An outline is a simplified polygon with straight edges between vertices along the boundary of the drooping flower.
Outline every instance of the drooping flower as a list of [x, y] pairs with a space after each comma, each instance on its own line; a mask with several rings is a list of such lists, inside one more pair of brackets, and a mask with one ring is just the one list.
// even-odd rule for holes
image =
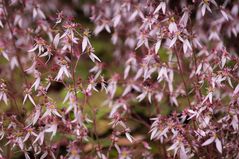
[[25, 104], [26, 100], [29, 99], [31, 103], [35, 106], [36, 106], [36, 105], [33, 98], [32, 99], [31, 93], [31, 89], [27, 89], [27, 87], [24, 92], [25, 92], [25, 96], [23, 100], [23, 104]]
[[223, 150], [221, 141], [222, 140], [218, 139], [219, 138], [215, 135], [213, 136], [207, 140], [202, 144], [202, 146], [206, 146], [214, 142], [215, 142], [217, 150], [221, 153], [222, 153], [222, 148]]
[[60, 68], [56, 77], [55, 76], [55, 80], [57, 80], [57, 81], [61, 79], [62, 80], [64, 76], [64, 75], [69, 78], [71, 77], [71, 74], [69, 70], [69, 67], [66, 60], [61, 60], [59, 66], [60, 64]]
[[41, 119], [42, 119], [48, 116], [53, 116], [51, 115], [57, 116], [61, 118], [62, 117], [59, 112], [58, 112], [54, 103], [50, 102], [46, 103], [46, 110], [42, 116]]

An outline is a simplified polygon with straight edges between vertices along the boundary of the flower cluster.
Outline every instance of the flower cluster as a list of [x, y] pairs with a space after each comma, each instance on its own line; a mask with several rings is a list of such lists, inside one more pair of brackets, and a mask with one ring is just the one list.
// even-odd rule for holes
[[[109, 81], [109, 86], [111, 91], [108, 91], [111, 111], [127, 121], [131, 118], [139, 120], [145, 126], [149, 133], [144, 140], [155, 149], [155, 145], [159, 145], [159, 150], [164, 152], [159, 154], [150, 153], [158, 157], [165, 158], [171, 157], [184, 159], [193, 157], [200, 158], [208, 157], [211, 158], [237, 158], [239, 155], [237, 151], [238, 147], [238, 142], [237, 138], [238, 130], [238, 95], [239, 91], [238, 80], [238, 58], [237, 54], [238, 48], [233, 42], [237, 40], [238, 28], [238, 1], [221, 1], [207, 0], [189, 1], [183, 0], [179, 1], [165, 0], [140, 1], [134, 0], [128, 1], [102, 0], [92, 6], [92, 11], [91, 20], [95, 23], [96, 27], [94, 33], [99, 36], [104, 33], [104, 30], [112, 35], [111, 40], [115, 47], [114, 55], [120, 59], [119, 64], [125, 61], [124, 66], [124, 71], [116, 71], [120, 77], [116, 79], [113, 88], [111, 85], [114, 75]], [[133, 115], [137, 108], [144, 110], [143, 117]], [[122, 93], [113, 96], [115, 89], [123, 89]], [[131, 151], [131, 155], [137, 155], [133, 151], [132, 147], [128, 147], [128, 151]], [[145, 158], [150, 158], [153, 156], [149, 156]], [[148, 119], [152, 119], [151, 123]], [[146, 147], [144, 151], [148, 151]]]
[[[83, 112], [92, 93], [97, 91], [96, 84], [104, 80], [101, 76], [100, 58], [95, 55], [94, 49], [89, 39], [90, 35], [90, 31], [71, 17], [74, 15], [67, 10], [56, 14], [56, 8], [50, 6], [54, 5], [61, 6], [60, 2], [54, 1], [49, 2], [30, 0], [25, 1], [17, 0], [1, 0], [0, 8], [1, 10], [1, 38], [0, 38], [2, 62], [1, 71], [0, 96], [0, 100], [7, 105], [6, 111], [1, 113], [1, 147], [0, 158], [10, 158], [23, 155], [27, 158], [67, 158], [79, 158], [81, 151], [80, 145], [84, 145], [89, 142], [90, 135], [88, 128], [93, 125], [88, 113]], [[78, 64], [85, 61], [93, 66], [90, 75], [95, 77], [92, 79], [81, 79], [78, 70], [80, 65]], [[64, 99], [58, 100], [60, 93], [53, 95], [54, 89], [63, 86], [66, 93]], [[56, 136], [64, 136], [65, 141], [55, 140]], [[65, 147], [66, 151], [58, 153], [61, 146]], [[83, 94], [86, 100], [80, 99]], [[64, 104], [61, 109], [59, 102]]]
[[[98, 158], [102, 159], [115, 158], [125, 159], [138, 158], [152, 159], [157, 158], [239, 158], [238, 146], [239, 110], [239, 65], [237, 38], [239, 31], [239, 2], [227, 0], [223, 1], [207, 0], [103, 0], [80, 2], [75, 1], [41, 0], [0, 0], [0, 107], [0, 158], [59, 158], [63, 159]], [[77, 17], [83, 12], [91, 22], [90, 29], [84, 26], [84, 21]], [[105, 53], [99, 53], [97, 43], [93, 40], [94, 36]]]

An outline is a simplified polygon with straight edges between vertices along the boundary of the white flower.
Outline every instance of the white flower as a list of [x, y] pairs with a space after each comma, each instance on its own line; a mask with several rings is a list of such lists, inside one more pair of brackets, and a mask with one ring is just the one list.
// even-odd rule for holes
[[27, 99], [28, 98], [35, 107], [36, 105], [31, 95], [31, 89], [26, 89], [25, 92], [26, 94], [23, 101], [23, 103], [24, 105]]
[[123, 93], [122, 96], [124, 96], [129, 93], [132, 89], [137, 90], [135, 91], [140, 92], [140, 88], [136, 85], [132, 83], [130, 84], [128, 84]]
[[34, 87], [35, 91], [37, 90], [40, 84], [41, 79], [40, 76], [41, 73], [37, 71], [35, 71], [34, 74], [36, 78], [35, 82], [32, 84], [31, 89]]
[[153, 14], [156, 14], [159, 10], [163, 10], [162, 11], [164, 15], [166, 11], [166, 3], [164, 2], [160, 2], [160, 3], [155, 10]]
[[131, 66], [129, 65], [128, 64], [125, 68], [124, 73], [124, 78], [125, 80], [128, 76]]
[[46, 17], [42, 10], [38, 7], [37, 7], [33, 9], [33, 18], [35, 19], [37, 16], [43, 19], [46, 19]]
[[234, 90], [233, 92], [233, 96], [234, 95], [238, 94], [239, 90], [239, 83]]
[[38, 50], [38, 56], [43, 52], [46, 45], [45, 39], [44, 41], [42, 38], [35, 39], [36, 43], [35, 43], [33, 48], [27, 51], [30, 53], [31, 52], [36, 52], [34, 51]]
[[25, 159], [31, 159], [27, 152], [24, 152]]
[[94, 80], [98, 80], [97, 79], [100, 75], [101, 74], [103, 65], [100, 63], [96, 63], [96, 65], [88, 71], [93, 72], [95, 73]]
[[120, 14], [116, 15], [112, 20], [113, 22], [113, 26], [116, 27], [119, 23], [121, 19], [121, 15]]
[[[75, 37], [75, 33], [80, 34], [76, 31], [75, 27], [76, 29], [77, 25], [78, 24], [72, 23], [68, 24], [66, 24], [63, 26], [65, 29], [65, 31], [60, 38], [60, 39], [65, 38], [66, 40], [70, 39], [70, 42], [76, 43], [77, 45], [78, 38]], [[70, 43], [70, 47], [71, 45], [73, 43]]]
[[138, 70], [134, 78], [134, 80], [136, 80], [141, 77], [144, 71], [144, 68], [142, 67], [139, 69]]
[[104, 154], [99, 151], [98, 150], [97, 155], [100, 159], [107, 159], [107, 158]]
[[231, 124], [234, 130], [238, 131], [238, 125], [239, 121], [236, 113], [235, 115], [233, 115], [232, 119]]
[[46, 132], [42, 131], [36, 136], [38, 137], [34, 140], [33, 144], [34, 144], [38, 141], [40, 141], [40, 145], [42, 145], [44, 141], [44, 136], [45, 134], [44, 133]]
[[111, 106], [111, 111], [109, 115], [110, 118], [113, 118], [118, 109], [122, 107], [124, 110], [127, 110], [127, 106], [125, 102], [120, 100], [121, 101], [118, 101]]
[[96, 89], [96, 84], [97, 84], [94, 78], [90, 78], [89, 81], [89, 83], [87, 87], [86, 92], [91, 92], [93, 90], [97, 92], [99, 91]]
[[127, 139], [128, 139], [132, 144], [134, 140], [135, 140], [132, 135], [130, 135], [127, 131], [125, 134]]
[[169, 80], [168, 73], [168, 69], [166, 67], [162, 66], [163, 67], [159, 67], [158, 70], [158, 75], [157, 79], [159, 82], [163, 80], [164, 79], [168, 81]]
[[204, 99], [202, 103], [202, 104], [206, 102], [208, 99], [211, 105], [213, 100], [213, 98], [212, 100], [213, 96], [213, 92], [210, 91], [206, 97]]
[[37, 136], [37, 135], [33, 130], [32, 128], [27, 128], [27, 133], [23, 141], [24, 142], [25, 142], [29, 139], [30, 135]]
[[178, 102], [176, 96], [175, 95], [171, 95], [170, 98], [170, 103], [171, 105], [176, 104], [174, 105], [178, 106]]
[[60, 68], [56, 77], [55, 76], [55, 80], [59, 81], [57, 80], [62, 79], [63, 79], [64, 75], [69, 78], [71, 77], [70, 71], [68, 69], [69, 66], [66, 64], [62, 64], [61, 63]]
[[186, 9], [183, 14], [183, 15], [180, 20], [179, 23], [181, 26], [186, 27], [188, 20], [190, 15], [188, 9]]
[[204, 16], [206, 11], [206, 9], [210, 12], [212, 12], [210, 8], [210, 2], [216, 6], [217, 6], [217, 3], [213, 0], [203, 0], [200, 4], [201, 8], [201, 12], [202, 16]]
[[149, 132], [150, 134], [151, 132], [150, 140], [160, 140], [161, 144], [162, 143], [164, 142], [164, 138], [166, 139], [168, 137], [167, 134], [169, 132], [170, 128], [168, 127], [163, 127], [163, 125], [160, 120], [160, 117], [155, 117], [157, 118], [153, 118], [149, 119], [155, 121], [152, 123], [151, 128]]
[[176, 42], [177, 40], [177, 36], [174, 36], [171, 40], [170, 38], [169, 47], [170, 48], [172, 48]]
[[183, 42], [183, 50], [185, 54], [188, 50], [192, 51], [192, 48], [190, 43], [188, 39], [184, 39]]
[[4, 26], [1, 20], [0, 21], [0, 27], [3, 28], [4, 28]]
[[220, 11], [223, 17], [228, 21], [230, 21], [228, 20], [233, 18], [224, 10], [224, 9], [221, 9]]
[[46, 110], [42, 117], [40, 118], [42, 119], [48, 116], [56, 115], [57, 116], [61, 118], [62, 117], [58, 112], [54, 104], [49, 102], [49, 103], [46, 104]]
[[210, 35], [209, 36], [209, 40], [218, 40], [219, 42], [220, 38], [217, 32], [215, 31], [211, 31]]
[[35, 125], [37, 122], [40, 116], [41, 112], [41, 108], [38, 104], [35, 108], [35, 111], [34, 116], [32, 120], [32, 125]]
[[46, 129], [43, 131], [48, 132], [52, 132], [51, 139], [53, 138], [53, 135], [54, 137], [57, 131], [57, 124], [53, 124], [51, 125]]
[[87, 36], [83, 36], [82, 47], [82, 51], [83, 53], [86, 49], [88, 44], [91, 48], [91, 46], [90, 42]]
[[90, 59], [95, 63], [97, 59], [98, 62], [102, 62], [101, 61], [95, 54], [91, 52], [89, 55]]
[[155, 47], [155, 54], [157, 54], [160, 48], [161, 44], [161, 39], [160, 39], [156, 42]]
[[215, 139], [214, 135], [213, 137], [210, 138], [203, 143], [202, 146], [205, 146], [211, 144]]
[[63, 103], [65, 103], [68, 99], [69, 101], [69, 105], [65, 113], [68, 114], [74, 107], [74, 113], [76, 117], [77, 109], [77, 100], [75, 95], [73, 91], [68, 91], [67, 94], [64, 99]]
[[142, 33], [138, 38], [137, 46], [136, 46], [135, 50], [136, 50], [142, 46], [144, 44], [145, 47], [148, 48], [149, 48], [149, 42], [147, 36], [146, 36]]
[[39, 76], [38, 79], [37, 77], [35, 81], [31, 87], [32, 89], [34, 87], [36, 91], [37, 89], [38, 88], [40, 84], [40, 80], [41, 80]]
[[19, 64], [16, 56], [15, 56], [11, 58], [10, 61], [10, 67], [12, 71], [15, 67], [19, 67]]
[[174, 22], [172, 22], [170, 23], [168, 28], [170, 33], [176, 33], [178, 31], [177, 24]]
[[48, 56], [48, 60], [46, 62], [47, 64], [53, 54], [51, 53], [51, 49], [52, 48], [48, 47], [46, 52], [45, 52], [38, 57], [43, 57]]
[[152, 94], [147, 91], [143, 91], [141, 94], [136, 97], [136, 98], [140, 103], [148, 94], [148, 99], [151, 104], [151, 98]]
[[3, 56], [5, 59], [9, 61], [9, 57], [7, 52], [3, 50], [2, 51], [0, 47], [0, 52]]
[[106, 93], [108, 93], [112, 99], [114, 97], [117, 87], [117, 80], [114, 78], [112, 78], [109, 82], [109, 83], [106, 89]]
[[108, 24], [105, 23], [101, 25], [97, 25], [94, 31], [94, 34], [97, 35], [104, 29], [109, 33], [111, 33], [111, 32], [110, 28]]
[[179, 149], [179, 151], [180, 159], [188, 159], [189, 157], [187, 155], [186, 150], [183, 143], [178, 140], [176, 142], [167, 149], [167, 151], [174, 150], [174, 159]]
[[139, 14], [138, 10], [135, 10], [131, 15], [128, 20], [130, 22], [134, 20], [135, 20], [136, 16]]
[[54, 37], [53, 44], [56, 49], [57, 48], [60, 41], [60, 34], [59, 33]]
[[43, 159], [47, 157], [48, 153], [46, 150], [41, 156], [40, 159]]
[[214, 142], [215, 142], [217, 150], [221, 153], [222, 153], [222, 144], [220, 140], [215, 136], [217, 135], [215, 135], [213, 136], [207, 140], [202, 144], [202, 146], [206, 146]]

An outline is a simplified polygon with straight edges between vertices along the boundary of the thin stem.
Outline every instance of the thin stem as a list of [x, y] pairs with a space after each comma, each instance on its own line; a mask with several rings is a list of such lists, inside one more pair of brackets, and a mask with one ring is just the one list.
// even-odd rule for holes
[[107, 158], [109, 158], [109, 155], [112, 148], [115, 142], [113, 142], [115, 141], [111, 142], [111, 144], [107, 151]]
[[[185, 91], [187, 98], [188, 103], [190, 108], [192, 107], [191, 104], [187, 90], [186, 82], [184, 78], [183, 73], [182, 67], [180, 63], [180, 60], [177, 49], [175, 47], [175, 51], [177, 59], [177, 63], [180, 71], [180, 75], [182, 79], [184, 85]], [[182, 48], [181, 46], [181, 48], [180, 51]]]
[[[194, 61], [195, 67], [196, 70], [198, 66], [197, 62], [197, 58], [194, 52], [195, 51], [192, 51], [193, 53], [192, 52]], [[196, 75], [197, 83], [196, 88], [198, 88], [198, 85], [199, 79], [198, 75]], [[200, 89], [196, 89], [199, 91], [200, 99], [201, 101], [202, 94]]]
[[99, 137], [98, 137], [96, 129], [97, 129], [96, 126], [96, 116], [97, 112], [96, 114], [96, 108], [93, 108], [89, 102], [87, 98], [86, 101], [88, 105], [89, 105], [92, 111], [93, 119], [93, 131], [96, 138], [96, 139], [98, 150], [96, 148], [96, 151], [100, 151], [101, 155], [102, 154], [99, 140]]

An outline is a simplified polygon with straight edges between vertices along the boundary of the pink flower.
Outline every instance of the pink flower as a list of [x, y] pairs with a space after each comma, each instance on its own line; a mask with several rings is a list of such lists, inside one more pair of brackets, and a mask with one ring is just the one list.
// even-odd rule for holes
[[34, 52], [38, 50], [38, 56], [42, 55], [40, 54], [44, 52], [44, 49], [46, 45], [46, 41], [45, 40], [41, 38], [39, 38], [35, 39], [36, 43], [35, 43], [33, 48], [27, 51], [30, 53], [30, 52]]
[[41, 142], [38, 144], [42, 145], [44, 141], [44, 137], [45, 137], [44, 131], [41, 131], [37, 136], [33, 143], [34, 145], [37, 141]]
[[41, 108], [38, 104], [35, 108], [35, 112], [32, 120], [32, 125], [35, 125], [37, 122], [41, 114]]
[[23, 141], [24, 142], [26, 142], [29, 138], [31, 135], [36, 137], [37, 135], [33, 130], [33, 128], [29, 127], [27, 128], [26, 129], [27, 133]]
[[56, 108], [55, 104], [54, 104], [50, 102], [49, 102], [47, 103], [46, 104], [46, 110], [44, 114], [42, 115], [41, 119], [45, 118], [45, 117], [54, 115], [59, 117], [62, 118], [62, 117], [58, 112]]
[[85, 36], [83, 37], [82, 46], [82, 52], [84, 52], [89, 44], [90, 47], [92, 47], [89, 40], [87, 36]]
[[206, 146], [214, 142], [215, 142], [217, 150], [221, 153], [222, 153], [222, 144], [220, 140], [215, 136], [217, 135], [215, 135], [213, 136], [207, 140], [202, 144], [202, 146]]
[[64, 75], [69, 78], [71, 77], [71, 74], [69, 70], [69, 66], [68, 66], [66, 61], [64, 59], [60, 64], [60, 68], [56, 77], [55, 76], [55, 80], [58, 81], [60, 78], [62, 80], [64, 76]]
[[49, 126], [47, 126], [47, 127], [44, 131], [49, 133], [52, 132], [51, 139], [52, 139], [54, 135], [55, 137], [57, 130], [57, 124], [53, 123], [54, 124], [49, 124]]
[[163, 14], [167, 13], [166, 12], [166, 3], [164, 2], [160, 2], [156, 9], [155, 8], [154, 14], [155, 14], [160, 10], [162, 10]]
[[40, 85], [41, 77], [40, 76], [40, 72], [35, 71], [37, 72], [35, 72], [36, 79], [34, 83], [32, 84], [31, 89], [34, 87], [35, 91], [37, 90]]
[[128, 140], [129, 140], [132, 144], [134, 140], [135, 140], [133, 136], [131, 135], [129, 134], [131, 133], [126, 132], [125, 135]]
[[206, 102], [208, 99], [209, 101], [212, 105], [213, 97], [213, 92], [211, 90], [206, 97], [204, 99], [202, 103], [202, 104]]
[[178, 30], [177, 24], [175, 22], [171, 22], [168, 27], [169, 32], [172, 33], [176, 33]]
[[33, 18], [35, 19], [37, 17], [44, 19], [46, 19], [46, 17], [42, 10], [38, 7], [37, 7], [33, 9]]
[[29, 99], [31, 103], [35, 106], [36, 106], [36, 105], [31, 95], [31, 89], [27, 89], [24, 91], [26, 95], [25, 96], [23, 102], [24, 105], [26, 101], [28, 99]]
[[188, 159], [189, 158], [186, 151], [184, 144], [179, 140], [175, 140], [177, 141], [167, 149], [167, 151], [174, 150], [174, 157], [175, 157], [179, 149], [179, 153], [180, 159]]
[[206, 9], [210, 12], [212, 12], [209, 5], [210, 5], [210, 3], [214, 4], [214, 6], [217, 6], [217, 3], [213, 0], [204, 0], [200, 3], [202, 16], [204, 16], [206, 11]]

